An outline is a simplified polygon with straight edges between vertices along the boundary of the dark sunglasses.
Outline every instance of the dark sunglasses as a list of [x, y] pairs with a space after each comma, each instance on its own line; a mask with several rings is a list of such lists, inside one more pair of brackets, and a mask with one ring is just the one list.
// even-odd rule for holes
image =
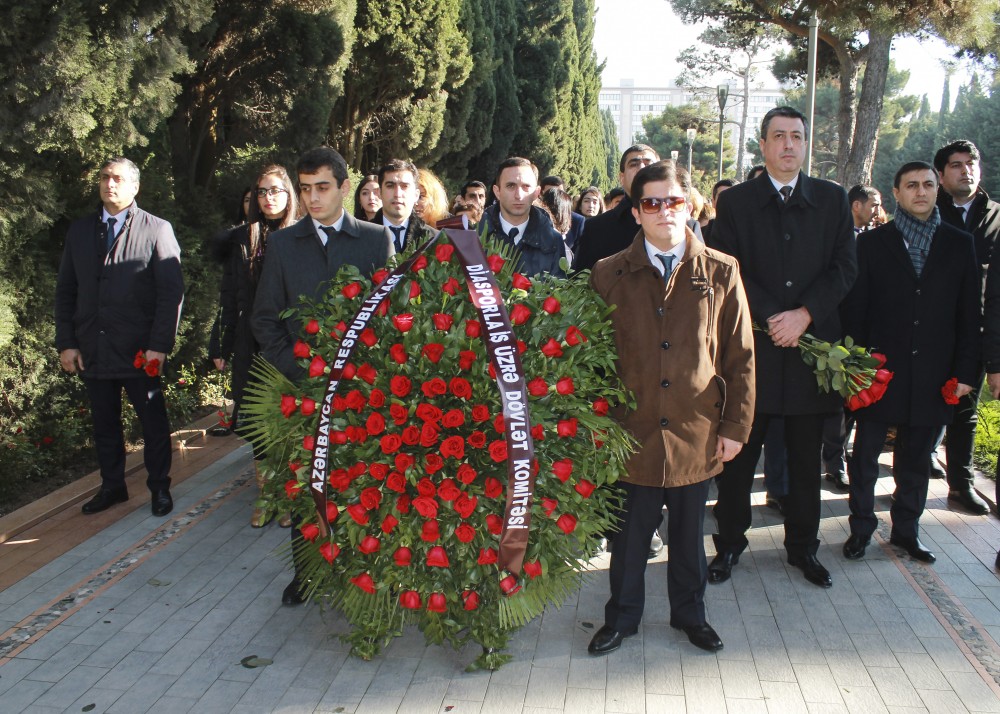
[[649, 197], [640, 199], [639, 204], [642, 212], [649, 214], [654, 214], [659, 213], [664, 205], [672, 212], [680, 212], [686, 203], [686, 198], [678, 196], [669, 196], [664, 198]]

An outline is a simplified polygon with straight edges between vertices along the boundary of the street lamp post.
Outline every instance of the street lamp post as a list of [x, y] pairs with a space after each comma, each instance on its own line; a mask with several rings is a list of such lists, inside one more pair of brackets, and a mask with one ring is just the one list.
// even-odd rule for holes
[[676, 165], [676, 162], [679, 156], [679, 151], [677, 150], [671, 150], [670, 155], [671, 153], [671, 159]]
[[729, 88], [727, 84], [720, 84], [717, 88], [717, 93], [720, 115], [719, 124], [718, 161], [718, 180], [722, 180], [723, 162], [723, 140], [724, 112], [729, 92]]
[[693, 143], [694, 142], [697, 132], [696, 126], [692, 125], [687, 128], [686, 132], [688, 143], [688, 156], [687, 169], [689, 177], [689, 181], [691, 180]]

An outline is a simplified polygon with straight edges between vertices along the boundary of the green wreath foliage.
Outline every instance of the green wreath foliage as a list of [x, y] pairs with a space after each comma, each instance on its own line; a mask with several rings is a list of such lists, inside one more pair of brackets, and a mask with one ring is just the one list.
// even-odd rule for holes
[[305, 539], [294, 556], [300, 574], [308, 579], [308, 595], [342, 612], [353, 627], [348, 639], [355, 655], [368, 659], [408, 624], [417, 624], [429, 642], [461, 646], [471, 640], [483, 645], [483, 654], [470, 667], [498, 668], [508, 657], [502, 653], [511, 632], [574, 592], [603, 534], [613, 529], [621, 495], [615, 486], [636, 443], [609, 414], [609, 406], [630, 404], [631, 398], [617, 376], [609, 309], [589, 287], [586, 273], [567, 279], [515, 274], [511, 252], [502, 244], [487, 240], [485, 248], [510, 313], [529, 390], [536, 477], [528, 548], [520, 575], [500, 572], [496, 563], [507, 488], [507, 467], [500, 392], [480, 336], [481, 327], [455, 250], [442, 231], [435, 246], [416, 262], [365, 330], [335, 397], [332, 418], [333, 438], [328, 493], [331, 533], [323, 538], [308, 483], [310, 452], [330, 367], [346, 326], [387, 271], [378, 271], [369, 282], [350, 266], [340, 271], [321, 300], [296, 310], [305, 330], [296, 346], [300, 364], [313, 375], [292, 384], [268, 363], [259, 362], [242, 409], [249, 423], [248, 437], [266, 450], [265, 467], [271, 474], [262, 505], [273, 513], [292, 511]]

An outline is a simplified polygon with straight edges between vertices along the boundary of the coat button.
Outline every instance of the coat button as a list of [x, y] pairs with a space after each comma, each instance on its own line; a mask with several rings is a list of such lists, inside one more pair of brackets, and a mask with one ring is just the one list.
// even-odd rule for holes
[[921, 291], [918, 287], [918, 289], [916, 289], [915, 294], [919, 296], [920, 294], [921, 296]]
[[919, 326], [920, 323], [919, 320], [915, 320], [913, 324], [915, 325], [913, 326]]
[[786, 233], [785, 235], [784, 233], [784, 240], [789, 241], [791, 240], [791, 235]]
[[669, 349], [670, 345], [671, 344], [667, 341], [664, 341], [661, 345], [662, 349], [666, 350]]
[[623, 271], [620, 269], [619, 268], [616, 272], [617, 277], [618, 276], [622, 275]]
[[664, 310], [662, 307], [658, 307], [660, 308], [657, 308], [657, 312], [658, 316], [663, 316], [664, 312]]
[[721, 402], [715, 402], [714, 406], [717, 408], [721, 408], [722, 404]]
[[915, 348], [912, 352], [913, 357], [914, 356], [917, 356], [919, 351], [916, 349]]
[[785, 286], [789, 288], [792, 287], [793, 283], [792, 281], [787, 281], [785, 284]]
[[668, 419], [664, 418], [660, 418], [660, 426], [663, 427], [667, 427], [669, 423]]
[[667, 386], [668, 388], [670, 384], [668, 380], [664, 379], [661, 382], [661, 387], [666, 388]]

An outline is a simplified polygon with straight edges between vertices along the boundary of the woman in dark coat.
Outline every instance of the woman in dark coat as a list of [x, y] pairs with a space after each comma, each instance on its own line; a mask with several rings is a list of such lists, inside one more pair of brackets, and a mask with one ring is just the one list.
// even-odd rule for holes
[[[220, 297], [219, 329], [214, 331], [209, 353], [217, 369], [224, 370], [228, 363], [232, 368], [232, 396], [234, 403], [232, 419], [238, 431], [240, 425], [239, 406], [249, 378], [249, 371], [254, 357], [260, 349], [252, 334], [250, 321], [258, 280], [262, 270], [268, 235], [273, 231], [290, 226], [297, 220], [298, 211], [297, 196], [292, 182], [285, 168], [277, 165], [266, 166], [255, 182], [247, 223], [220, 234], [214, 241], [213, 254], [224, 266]], [[253, 528], [266, 525], [261, 509], [255, 507], [251, 520]], [[257, 472], [258, 487], [262, 485], [263, 474]]]

